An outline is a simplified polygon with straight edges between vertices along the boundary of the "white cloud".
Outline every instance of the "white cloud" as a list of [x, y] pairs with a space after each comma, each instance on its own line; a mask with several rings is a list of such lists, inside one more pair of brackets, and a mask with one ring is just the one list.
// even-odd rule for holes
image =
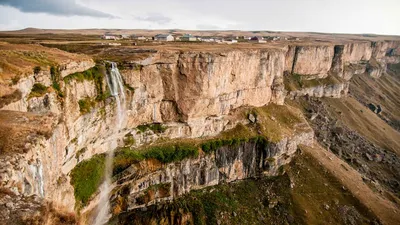
[[[0, 6], [0, 29], [19, 29], [27, 27], [50, 28], [114, 28], [137, 29], [229, 29], [254, 30], [305, 31], [344, 33], [363, 33], [400, 34], [400, 27], [397, 23], [400, 19], [400, 15], [397, 11], [400, 7], [400, 1], [394, 0], [338, 0], [334, 1], [322, 0], [206, 0], [199, 1], [185, 0], [156, 0], [150, 1], [110, 0], [79, 0], [75, 4], [94, 11], [117, 16], [118, 18], [105, 18], [89, 16], [82, 16], [50, 15], [42, 13], [32, 13], [22, 12], [10, 7]], [[61, 0], [66, 2], [71, 0]]]

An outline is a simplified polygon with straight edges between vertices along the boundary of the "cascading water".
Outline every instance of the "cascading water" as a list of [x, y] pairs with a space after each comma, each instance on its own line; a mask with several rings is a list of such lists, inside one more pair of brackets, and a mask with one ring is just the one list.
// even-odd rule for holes
[[[110, 150], [106, 157], [105, 174], [105, 179], [104, 183], [100, 186], [100, 200], [98, 204], [97, 210], [97, 214], [93, 224], [96, 225], [101, 225], [105, 224], [109, 220], [110, 214], [110, 205], [109, 200], [111, 188], [112, 169], [112, 164], [114, 156], [114, 150], [117, 146], [117, 142], [115, 138], [110, 144]], [[117, 63], [111, 62], [111, 69], [108, 75], [107, 72], [107, 82], [111, 95], [115, 97], [116, 105], [116, 124], [114, 128], [114, 133], [118, 133], [121, 128], [122, 128], [122, 124], [125, 118], [126, 111], [125, 110], [125, 95], [123, 85], [123, 81], [116, 64]]]

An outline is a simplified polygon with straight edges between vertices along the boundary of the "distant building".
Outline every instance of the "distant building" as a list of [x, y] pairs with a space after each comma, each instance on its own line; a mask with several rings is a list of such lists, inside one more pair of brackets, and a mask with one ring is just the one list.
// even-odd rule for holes
[[115, 46], [120, 46], [121, 44], [122, 43], [111, 42], [113, 43], [108, 43], [108, 45]]
[[181, 37], [180, 38], [181, 41], [197, 41], [197, 38], [193, 36], [190, 34], [186, 34]]
[[154, 35], [154, 40], [159, 41], [174, 41], [174, 37], [172, 35], [168, 34], [159, 34], [155, 36]]
[[238, 43], [238, 40], [229, 38], [229, 39], [224, 40], [223, 42], [229, 44]]
[[121, 39], [117, 36], [115, 35], [104, 34], [106, 35], [102, 35], [101, 38], [107, 40], [116, 40]]
[[130, 36], [126, 34], [122, 34], [121, 37], [123, 39], [130, 39]]
[[266, 39], [265, 41], [263, 37], [259, 37], [255, 36], [253, 38], [252, 36], [250, 40], [251, 42], [262, 43], [266, 43]]

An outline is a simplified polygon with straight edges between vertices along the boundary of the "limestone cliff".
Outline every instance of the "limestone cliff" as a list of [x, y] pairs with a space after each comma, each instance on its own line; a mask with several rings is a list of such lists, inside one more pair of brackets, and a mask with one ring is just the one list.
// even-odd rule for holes
[[[395, 42], [355, 42], [315, 45], [285, 46], [281, 48], [251, 49], [236, 49], [206, 52], [196, 51], [160, 51], [153, 53], [144, 60], [134, 60], [124, 63], [121, 71], [125, 86], [126, 100], [126, 116], [121, 130], [115, 132], [115, 98], [107, 92], [107, 77], [103, 75], [96, 77], [89, 75], [70, 74], [83, 71], [95, 65], [92, 60], [71, 62], [59, 67], [59, 87], [55, 86], [50, 73], [43, 72], [20, 79], [13, 87], [21, 93], [18, 99], [2, 106], [1, 110], [15, 118], [16, 123], [25, 123], [26, 127], [1, 134], [2, 141], [8, 138], [16, 142], [2, 142], [0, 160], [5, 167], [0, 170], [0, 186], [18, 195], [26, 196], [36, 195], [54, 203], [55, 207], [73, 213], [75, 205], [74, 189], [69, 176], [78, 163], [110, 150], [112, 140], [117, 140], [119, 146], [126, 146], [125, 140], [127, 136], [134, 140], [129, 147], [135, 148], [145, 145], [150, 145], [158, 140], [208, 138], [234, 128], [239, 124], [250, 125], [255, 122], [245, 118], [243, 108], [255, 108], [274, 103], [282, 105], [286, 96], [293, 98], [304, 95], [320, 97], [344, 97], [348, 91], [348, 82], [354, 74], [368, 73], [376, 78], [385, 72], [386, 64], [400, 61], [400, 44]], [[312, 139], [313, 131], [305, 130], [292, 136], [291, 132], [299, 127], [287, 128], [285, 135], [275, 137], [273, 131], [265, 136], [273, 143], [264, 149], [251, 142], [235, 147], [222, 147], [213, 154], [159, 166], [151, 172], [145, 163], [133, 165], [123, 173], [132, 177], [122, 183], [129, 187], [128, 194], [121, 195], [126, 203], [124, 210], [142, 206], [136, 200], [152, 185], [171, 185], [148, 202], [172, 198], [195, 188], [241, 179], [265, 173], [274, 174], [277, 167], [267, 167], [266, 158], [275, 158], [278, 167], [290, 158], [299, 143], [307, 144]], [[32, 95], [34, 83], [40, 83], [49, 88], [41, 95]], [[282, 121], [269, 114], [268, 121], [280, 121], [273, 129], [283, 130]], [[118, 180], [115, 192], [120, 194], [124, 186]], [[92, 203], [84, 210], [88, 212], [96, 206], [95, 195]], [[163, 127], [162, 132], [151, 129], [154, 124]], [[36, 130], [41, 126], [46, 127], [49, 132], [42, 133]], [[8, 130], [12, 125], [3, 123], [1, 129]], [[12, 145], [24, 150], [16, 152]], [[45, 116], [52, 119], [38, 120]], [[138, 173], [139, 168], [145, 171]], [[28, 134], [34, 130], [34, 135]]]

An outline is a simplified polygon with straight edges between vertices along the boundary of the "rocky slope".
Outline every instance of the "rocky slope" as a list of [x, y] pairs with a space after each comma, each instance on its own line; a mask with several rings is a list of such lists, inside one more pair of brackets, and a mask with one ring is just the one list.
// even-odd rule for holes
[[[325, 45], [286, 46], [282, 48], [254, 49], [236, 49], [206, 52], [192, 51], [159, 51], [142, 60], [133, 60], [123, 63], [124, 68], [121, 72], [124, 81], [127, 103], [125, 107], [126, 116], [121, 130], [115, 132], [115, 98], [108, 93], [106, 67], [98, 66], [87, 70], [95, 64], [90, 60], [80, 60], [58, 65], [57, 70], [44, 71], [21, 79], [11, 87], [16, 91], [2, 95], [2, 116], [6, 122], [0, 123], [2, 143], [0, 156], [1, 164], [6, 166], [0, 170], [0, 186], [20, 196], [37, 195], [51, 202], [57, 210], [71, 212], [82, 209], [76, 206], [76, 190], [71, 184], [71, 172], [78, 163], [110, 150], [112, 141], [117, 140], [120, 147], [125, 146], [134, 148], [171, 139], [190, 139], [215, 137], [222, 132], [235, 128], [239, 124], [247, 125], [260, 124], [254, 128], [255, 135], [263, 135], [271, 145], [261, 147], [251, 141], [235, 147], [221, 147], [212, 155], [202, 155], [176, 163], [148, 165], [141, 163], [130, 167], [124, 173], [128, 178], [115, 181], [114, 198], [123, 198], [123, 207], [114, 202], [120, 211], [136, 208], [146, 204], [167, 200], [191, 190], [230, 181], [257, 176], [263, 173], [274, 175], [278, 167], [288, 162], [299, 144], [306, 144], [312, 141], [313, 133], [299, 120], [294, 119], [291, 126], [283, 126], [288, 122], [286, 117], [280, 117], [267, 111], [260, 117], [250, 112], [252, 118], [245, 118], [246, 110], [257, 110], [261, 107], [272, 103], [282, 105], [286, 96], [293, 98], [304, 95], [320, 97], [341, 97], [348, 93], [348, 81], [352, 75], [365, 72], [374, 77], [378, 77], [385, 71], [387, 63], [396, 63], [400, 58], [400, 46], [394, 42], [356, 42], [352, 43]], [[137, 199], [153, 185], [165, 188], [140, 205]], [[94, 193], [92, 201], [82, 212], [89, 214], [96, 206], [96, 197]], [[275, 168], [268, 167], [268, 158], [274, 158], [277, 163]], [[9, 132], [7, 131], [18, 122], [25, 125]], [[40, 133], [37, 126], [48, 128], [48, 132]], [[12, 124], [7, 116], [15, 119]], [[149, 172], [137, 172], [139, 168], [144, 170]], [[126, 142], [127, 138], [134, 141]]]

